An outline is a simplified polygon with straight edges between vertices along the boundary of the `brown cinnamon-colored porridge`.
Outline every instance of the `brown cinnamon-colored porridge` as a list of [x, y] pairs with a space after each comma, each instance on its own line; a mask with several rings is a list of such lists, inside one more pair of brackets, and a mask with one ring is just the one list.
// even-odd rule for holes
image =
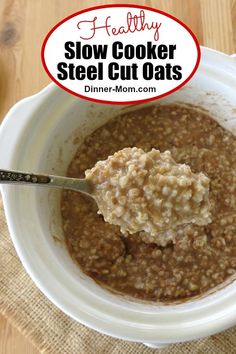
[[137, 233], [124, 237], [117, 226], [106, 223], [101, 215], [97, 215], [97, 204], [90, 198], [72, 191], [63, 192], [61, 209], [65, 236], [69, 251], [84, 272], [102, 285], [122, 294], [127, 294], [140, 299], [156, 301], [170, 301], [187, 299], [205, 292], [220, 284], [236, 271], [236, 138], [224, 129], [208, 115], [192, 108], [181, 106], [169, 105], [148, 107], [115, 118], [88, 136], [78, 150], [68, 169], [68, 175], [72, 177], [84, 177], [84, 171], [93, 167], [97, 161], [106, 159], [117, 151], [127, 147], [137, 147], [147, 151], [155, 148], [162, 152], [169, 150], [177, 163], [186, 163], [194, 173], [203, 172], [210, 180], [211, 223], [205, 226], [191, 224], [176, 231], [175, 242], [162, 247], [154, 243], [144, 243], [142, 233]]

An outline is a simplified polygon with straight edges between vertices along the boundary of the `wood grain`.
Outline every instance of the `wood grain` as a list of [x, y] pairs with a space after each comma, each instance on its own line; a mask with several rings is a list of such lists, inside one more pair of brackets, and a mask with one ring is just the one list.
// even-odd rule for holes
[[13, 328], [10, 324], [5, 318], [0, 316], [0, 353], [3, 354], [38, 354], [38, 351], [21, 335], [19, 331]]
[[[40, 50], [43, 39], [51, 27], [61, 19], [83, 8], [105, 3], [118, 3], [118, 1], [48, 0], [0, 0], [0, 121], [12, 105], [22, 98], [33, 94], [37, 92], [50, 82], [42, 67], [40, 56]], [[236, 0], [148, 0], [134, 2], [138, 4], [144, 4], [161, 9], [174, 15], [187, 24], [197, 36], [201, 44], [230, 54], [236, 52]], [[0, 354], [33, 354], [38, 352], [0, 315]], [[126, 4], [134, 1], [126, 0]]]

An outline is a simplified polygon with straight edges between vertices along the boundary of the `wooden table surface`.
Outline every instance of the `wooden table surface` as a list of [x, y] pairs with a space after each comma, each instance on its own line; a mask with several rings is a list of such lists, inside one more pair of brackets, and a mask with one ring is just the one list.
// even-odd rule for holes
[[[4, 116], [9, 108], [22, 98], [34, 94], [50, 82], [41, 65], [40, 50], [43, 39], [51, 27], [61, 19], [72, 13], [84, 8], [104, 3], [116, 3], [120, 1], [107, 1], [55, 0], [0, 0], [0, 121]], [[200, 44], [231, 54], [236, 52], [236, 0], [160, 0], [132, 1], [126, 0], [121, 2], [143, 4], [161, 9], [174, 15], [187, 24], [197, 36]], [[0, 354], [34, 354], [38, 352], [18, 331], [11, 326], [7, 319], [0, 316]]]

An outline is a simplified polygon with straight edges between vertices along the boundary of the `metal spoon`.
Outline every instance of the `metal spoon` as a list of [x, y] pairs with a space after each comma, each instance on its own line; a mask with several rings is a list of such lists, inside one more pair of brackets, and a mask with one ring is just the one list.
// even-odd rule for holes
[[47, 175], [35, 174], [24, 172], [4, 170], [0, 170], [0, 184], [4, 184], [27, 185], [34, 185], [48, 187], [54, 187], [58, 188], [74, 190], [93, 197], [92, 192], [92, 188], [90, 184], [87, 180], [83, 179], [63, 177], [61, 176]]

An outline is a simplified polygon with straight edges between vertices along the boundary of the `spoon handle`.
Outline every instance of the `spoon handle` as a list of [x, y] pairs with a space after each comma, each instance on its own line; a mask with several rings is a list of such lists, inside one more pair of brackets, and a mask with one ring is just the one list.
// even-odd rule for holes
[[84, 179], [72, 178], [50, 175], [35, 174], [24, 172], [5, 170], [0, 170], [0, 184], [12, 184], [29, 185], [33, 185], [53, 187], [75, 190], [88, 195], [92, 196], [91, 186], [88, 181]]
[[26, 173], [14, 171], [4, 170], [0, 170], [0, 183], [5, 183], [10, 184], [8, 183], [21, 184], [29, 183], [34, 184], [46, 184], [50, 183], [50, 177], [45, 175], [40, 175], [36, 174]]

